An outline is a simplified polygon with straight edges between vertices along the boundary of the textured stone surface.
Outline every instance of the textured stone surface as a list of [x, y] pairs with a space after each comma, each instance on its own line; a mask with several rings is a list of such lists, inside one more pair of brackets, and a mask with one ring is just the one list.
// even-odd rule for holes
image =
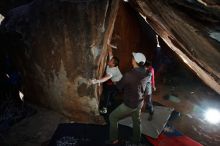
[[[109, 32], [108, 30], [109, 24], [109, 17], [113, 16], [109, 8], [111, 5], [108, 0], [89, 0], [85, 1], [50, 0], [46, 1], [42, 0], [37, 0], [11, 10], [7, 18], [3, 23], [3, 27], [8, 31], [15, 31], [21, 34], [23, 40], [27, 47], [21, 49], [22, 52], [20, 57], [21, 66], [24, 73], [25, 85], [25, 98], [32, 102], [46, 106], [56, 110], [70, 117], [74, 120], [82, 122], [94, 122], [98, 114], [98, 108], [99, 100], [94, 93], [96, 87], [89, 84], [89, 79], [94, 78], [96, 73], [98, 60], [100, 64], [103, 60], [99, 61], [98, 59], [101, 52], [104, 59], [105, 57], [106, 51], [102, 52], [103, 48], [103, 43]], [[112, 12], [116, 6], [112, 3], [113, 7]]]
[[120, 61], [120, 66], [119, 64], [120, 69], [123, 73], [126, 72], [132, 68], [131, 60], [132, 52], [143, 52], [146, 56], [148, 60], [152, 60], [153, 55], [153, 51], [156, 47], [156, 41], [155, 32], [146, 23], [135, 9], [132, 8], [129, 4], [130, 3], [121, 2], [120, 5], [116, 19], [114, 30], [112, 37], [111, 43], [116, 46], [117, 46], [117, 49], [113, 49], [114, 54], [118, 57]]
[[220, 93], [220, 54], [219, 47], [220, 45], [218, 35], [219, 37], [220, 11], [219, 2], [215, 1], [197, 1], [191, 0], [187, 1], [183, 0], [177, 1], [178, 0], [171, 1], [157, 0], [159, 1], [145, 0], [139, 0], [135, 1], [131, 1], [134, 8], [138, 10], [143, 17], [149, 24], [162, 38], [167, 44], [196, 74], [208, 85], [217, 92]]

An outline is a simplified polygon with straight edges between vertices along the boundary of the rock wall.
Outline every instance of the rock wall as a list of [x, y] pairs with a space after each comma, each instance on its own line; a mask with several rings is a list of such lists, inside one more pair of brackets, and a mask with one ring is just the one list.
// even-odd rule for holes
[[107, 37], [109, 32], [108, 30], [112, 23], [110, 23], [113, 10], [115, 10], [117, 2], [109, 3], [112, 1], [106, 0], [36, 0], [34, 1], [11, 10], [3, 23], [2, 29], [9, 31], [15, 31], [22, 35], [22, 39], [27, 46], [19, 50], [21, 55], [19, 56], [21, 64], [20, 66], [23, 71], [25, 99], [30, 101], [56, 110], [70, 117], [75, 121], [82, 122], [97, 122], [99, 100], [94, 92], [95, 90], [94, 86], [89, 84], [89, 79], [94, 78], [98, 67], [97, 65], [104, 61], [99, 59], [101, 52], [104, 59], [107, 51], [103, 51], [103, 46]]
[[156, 47], [156, 38], [155, 33], [139, 14], [139, 13], [132, 8], [128, 3], [121, 1], [118, 11], [115, 24], [114, 31], [112, 37], [111, 43], [118, 47], [116, 48], [118, 49], [113, 49], [113, 53], [118, 57], [120, 61], [120, 65], [119, 67], [120, 69], [123, 73], [129, 71], [132, 67], [131, 62], [132, 52], [141, 52], [145, 54], [148, 60], [152, 61], [153, 55], [153, 51]]
[[137, 10], [140, 14], [146, 21], [161, 37], [166, 43], [182, 60], [186, 64], [196, 73], [198, 77], [202, 79], [205, 83], [218, 93], [220, 94], [220, 53], [219, 48], [220, 44], [219, 37], [220, 11], [219, 2], [210, 0], [200, 1], [194, 1], [176, 0], [172, 1], [164, 0], [153, 1], [149, 0], [140, 0], [136, 1], [132, 0], [130, 2], [133, 8]]

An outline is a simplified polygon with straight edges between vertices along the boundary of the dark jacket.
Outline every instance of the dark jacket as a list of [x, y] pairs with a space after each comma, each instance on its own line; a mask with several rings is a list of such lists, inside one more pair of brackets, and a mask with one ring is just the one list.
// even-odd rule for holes
[[139, 104], [143, 101], [144, 95], [146, 88], [147, 82], [149, 82], [151, 78], [148, 75], [145, 69], [146, 68], [135, 68], [125, 74], [121, 80], [116, 84], [116, 86], [119, 90], [124, 92], [124, 104], [129, 107], [132, 108], [137, 108]]

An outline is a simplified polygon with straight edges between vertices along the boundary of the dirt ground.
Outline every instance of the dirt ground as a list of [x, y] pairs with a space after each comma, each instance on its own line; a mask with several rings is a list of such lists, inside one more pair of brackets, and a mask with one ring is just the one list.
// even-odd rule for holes
[[37, 107], [32, 105], [33, 108], [37, 110], [37, 113], [32, 116], [25, 119], [16, 124], [8, 131], [7, 132], [0, 135], [1, 137], [0, 145], [3, 146], [34, 146], [47, 145], [49, 141], [56, 129], [59, 123], [72, 122], [62, 115], [44, 108]]
[[[166, 86], [162, 85], [158, 87], [159, 93], [155, 93], [154, 97], [154, 101], [159, 103], [170, 107], [174, 107], [175, 110], [179, 112], [181, 116], [174, 120], [172, 124], [176, 127], [176, 129], [180, 131], [186, 135], [199, 142], [205, 146], [219, 146], [220, 140], [220, 124], [211, 124], [205, 120], [204, 115], [207, 109], [212, 108], [218, 109], [220, 112], [220, 96], [218, 95], [199, 81], [196, 83], [187, 84], [183, 83], [175, 86]], [[164, 98], [169, 95], [173, 95], [178, 98], [170, 99]]]

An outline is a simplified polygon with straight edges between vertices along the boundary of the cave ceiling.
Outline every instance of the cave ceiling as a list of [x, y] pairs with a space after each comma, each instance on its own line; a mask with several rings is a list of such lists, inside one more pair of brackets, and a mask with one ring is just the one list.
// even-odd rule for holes
[[155, 1], [151, 0], [132, 0], [128, 2], [130, 2], [134, 9], [136, 9], [145, 20], [176, 54], [197, 74], [200, 79], [217, 92], [220, 93], [220, 27], [220, 1], [214, 0], [171, 0], [173, 1], [165, 0], [159, 0]]

